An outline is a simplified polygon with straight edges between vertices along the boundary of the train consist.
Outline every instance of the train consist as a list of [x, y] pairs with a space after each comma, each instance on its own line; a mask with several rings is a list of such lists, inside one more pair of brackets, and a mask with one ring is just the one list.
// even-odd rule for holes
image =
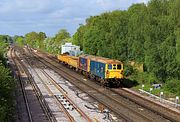
[[117, 60], [110, 59], [102, 57], [89, 55], [81, 55], [77, 57], [75, 56], [71, 56], [67, 54], [61, 54], [57, 56], [58, 60], [63, 63], [67, 65], [71, 68], [76, 70], [77, 71], [81, 72], [89, 78], [94, 79], [98, 81], [103, 85], [108, 86], [115, 85], [119, 85], [123, 78], [123, 63]]

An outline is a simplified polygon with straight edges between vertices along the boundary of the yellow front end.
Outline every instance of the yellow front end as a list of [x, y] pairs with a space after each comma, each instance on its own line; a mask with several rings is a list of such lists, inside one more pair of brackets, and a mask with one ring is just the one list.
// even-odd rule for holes
[[123, 77], [123, 64], [106, 64], [105, 77], [107, 79], [122, 79]]

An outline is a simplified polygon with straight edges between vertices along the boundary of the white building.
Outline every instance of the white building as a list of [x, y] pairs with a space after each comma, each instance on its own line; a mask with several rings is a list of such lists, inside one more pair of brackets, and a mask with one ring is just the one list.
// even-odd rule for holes
[[72, 45], [72, 43], [65, 43], [65, 45], [62, 45], [61, 48], [61, 54], [67, 53], [68, 51], [69, 55], [74, 56], [78, 56], [76, 55], [80, 54], [81, 50], [80, 52], [80, 46]]

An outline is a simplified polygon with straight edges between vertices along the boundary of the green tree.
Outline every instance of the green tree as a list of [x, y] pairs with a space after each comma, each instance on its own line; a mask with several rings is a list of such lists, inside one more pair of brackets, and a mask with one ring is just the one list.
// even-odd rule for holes
[[45, 40], [46, 36], [47, 35], [43, 32], [38, 32], [40, 33], [35, 32], [32, 32], [25, 34], [25, 39], [26, 43], [35, 48], [43, 49], [44, 47], [44, 46], [43, 43], [44, 45], [43, 41]]
[[77, 31], [73, 36], [73, 43], [80, 46], [81, 50], [83, 50], [84, 34], [86, 30], [85, 26], [86, 27], [87, 26], [81, 25], [80, 26]]
[[40, 49], [44, 49], [44, 45], [43, 42], [45, 39], [46, 38], [47, 38], [46, 34], [43, 32], [39, 32], [38, 37], [38, 39], [37, 44]]
[[150, 0], [147, 5], [143, 4], [134, 4], [126, 11], [118, 10], [101, 14], [102, 15], [92, 16], [86, 19], [86, 24], [80, 26], [77, 31], [73, 36], [74, 42], [79, 45], [80, 45], [84, 52], [88, 54], [98, 55], [106, 57], [118, 59], [125, 62], [132, 61], [132, 60], [138, 63], [143, 63], [145, 67], [145, 72], [151, 76], [153, 76], [153, 79], [158, 79], [158, 81], [163, 81], [165, 82], [171, 79], [175, 78], [180, 80], [180, 47], [179, 49], [180, 41], [180, 20], [180, 0]]
[[70, 36], [69, 31], [68, 33], [66, 29], [62, 29], [55, 35], [54, 40], [54, 44], [53, 42], [54, 46], [54, 53], [57, 54], [60, 52], [61, 46], [63, 44], [68, 41], [66, 39], [70, 38]]
[[35, 45], [38, 40], [39, 36], [38, 38], [38, 33], [34, 32], [30, 32], [30, 33], [25, 34], [25, 37], [26, 43], [33, 47], [36, 47], [36, 45]]
[[23, 36], [16, 36], [14, 39], [14, 40], [18, 45], [23, 46], [25, 44], [25, 40]]
[[61, 29], [55, 36], [55, 42], [60, 45], [64, 43], [65, 43], [65, 39], [70, 38], [70, 36], [69, 31], [68, 33], [66, 29]]
[[5, 35], [1, 35], [0, 38], [0, 70], [1, 68], [0, 73], [0, 121], [4, 122], [5, 121], [11, 121], [13, 115], [12, 114], [14, 109], [13, 106], [14, 103], [13, 102], [12, 92], [13, 92], [15, 85], [14, 79], [12, 78], [10, 74], [10, 70], [5, 67], [6, 61], [5, 57], [4, 57], [8, 49], [9, 42], [13, 41], [11, 40], [13, 39], [9, 36]]

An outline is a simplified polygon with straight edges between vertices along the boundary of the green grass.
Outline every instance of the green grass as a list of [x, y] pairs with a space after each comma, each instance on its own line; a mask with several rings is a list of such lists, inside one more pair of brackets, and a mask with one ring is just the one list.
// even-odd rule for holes
[[[157, 96], [160, 96], [160, 92], [163, 92], [164, 95], [163, 95], [165, 99], [174, 98], [177, 96], [180, 96], [180, 94], [177, 92], [173, 93], [167, 89], [166, 85], [168, 84], [164, 83], [154, 82], [157, 83], [162, 84], [162, 87], [158, 89], [156, 88], [155, 90], [155, 87], [154, 89], [152, 85], [155, 80], [157, 80], [151, 75], [153, 74], [144, 73], [140, 72], [142, 73], [135, 72], [137, 73], [133, 73], [130, 77], [129, 75], [128, 79], [131, 79], [129, 80], [134, 82], [134, 81], [138, 82], [136, 83], [137, 85], [132, 86], [132, 88], [137, 90], [142, 89], [142, 84], [144, 84], [144, 86], [143, 90], [148, 91], [146, 92], [150, 92], [150, 87], [151, 89], [152, 87], [153, 89], [151, 93]], [[179, 86], [175, 86], [173, 87], [177, 87]]]

